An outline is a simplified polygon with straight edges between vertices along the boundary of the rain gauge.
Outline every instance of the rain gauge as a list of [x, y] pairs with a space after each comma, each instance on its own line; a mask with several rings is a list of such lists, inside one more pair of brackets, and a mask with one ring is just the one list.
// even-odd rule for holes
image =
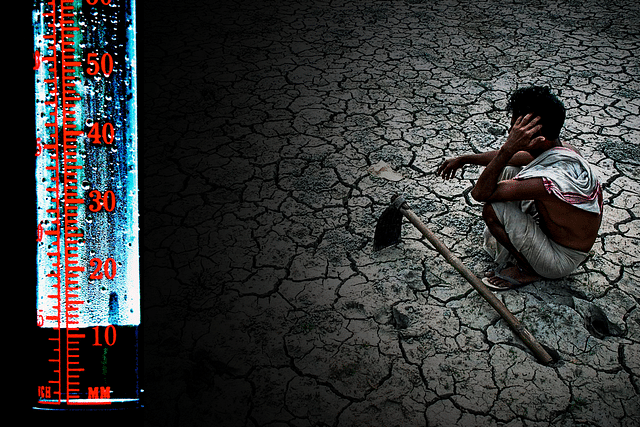
[[138, 133], [136, 75], [136, 0], [33, 0], [32, 19], [34, 43], [35, 128], [36, 148], [35, 166], [37, 238], [36, 263], [37, 328], [33, 337], [36, 353], [32, 408], [44, 411], [94, 411], [141, 407], [141, 391], [139, 374], [140, 290], [138, 200]]

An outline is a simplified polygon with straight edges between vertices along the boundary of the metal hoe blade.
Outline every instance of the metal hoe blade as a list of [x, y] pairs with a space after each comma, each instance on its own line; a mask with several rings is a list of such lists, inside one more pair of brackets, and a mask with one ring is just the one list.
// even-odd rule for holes
[[404, 201], [403, 197], [395, 197], [392, 205], [385, 209], [377, 222], [374, 235], [373, 250], [377, 251], [397, 243], [401, 240], [401, 231], [403, 215], [399, 208]]

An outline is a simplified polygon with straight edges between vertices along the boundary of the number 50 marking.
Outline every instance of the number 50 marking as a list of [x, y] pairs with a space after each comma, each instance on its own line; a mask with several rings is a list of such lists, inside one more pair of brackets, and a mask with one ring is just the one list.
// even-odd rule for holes
[[104, 77], [109, 77], [113, 70], [113, 59], [110, 54], [107, 53], [103, 54], [99, 62], [97, 61], [98, 55], [97, 53], [89, 53], [87, 56], [87, 61], [92, 68], [87, 68], [87, 73], [92, 76], [97, 75], [100, 71], [106, 76]]

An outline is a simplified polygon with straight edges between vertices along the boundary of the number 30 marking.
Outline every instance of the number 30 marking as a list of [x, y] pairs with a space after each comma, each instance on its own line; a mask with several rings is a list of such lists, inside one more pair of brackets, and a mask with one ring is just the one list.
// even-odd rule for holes
[[103, 194], [99, 191], [93, 190], [89, 193], [89, 197], [92, 198], [92, 201], [94, 203], [89, 205], [89, 210], [93, 212], [99, 212], [103, 207], [106, 211], [110, 212], [114, 210], [116, 202], [115, 199], [115, 195], [113, 191], [109, 190]]

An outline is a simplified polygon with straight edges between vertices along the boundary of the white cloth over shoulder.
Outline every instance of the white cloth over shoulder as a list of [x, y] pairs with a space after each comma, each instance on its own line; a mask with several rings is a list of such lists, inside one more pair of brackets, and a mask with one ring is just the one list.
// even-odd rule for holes
[[602, 204], [599, 197], [601, 193], [601, 184], [593, 169], [584, 158], [574, 151], [565, 147], [554, 147], [544, 152], [521, 170], [514, 178], [518, 180], [533, 178], [542, 178], [547, 191], [564, 201], [576, 207], [590, 212], [601, 213], [602, 209]]

